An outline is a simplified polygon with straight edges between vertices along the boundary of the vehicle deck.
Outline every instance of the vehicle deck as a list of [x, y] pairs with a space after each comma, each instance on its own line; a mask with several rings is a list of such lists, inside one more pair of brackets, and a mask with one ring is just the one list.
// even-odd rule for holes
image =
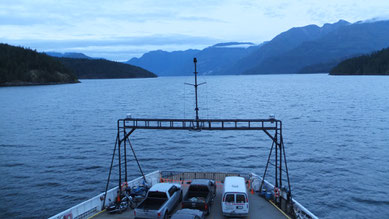
[[[249, 193], [249, 200], [250, 206], [248, 219], [262, 219], [260, 218], [267, 219], [283, 219], [288, 218], [270, 203], [263, 198], [254, 193], [254, 194]], [[216, 197], [212, 206], [210, 215], [206, 216], [207, 219], [219, 219], [226, 218], [222, 214], [221, 205], [222, 185], [217, 185], [217, 193]], [[129, 209], [124, 212], [120, 214], [110, 214], [106, 212], [103, 212], [92, 218], [96, 219], [134, 219], [134, 214], [132, 209]], [[189, 186], [190, 185], [182, 184], [182, 187], [185, 195]], [[181, 209], [181, 204], [178, 204], [175, 211]]]

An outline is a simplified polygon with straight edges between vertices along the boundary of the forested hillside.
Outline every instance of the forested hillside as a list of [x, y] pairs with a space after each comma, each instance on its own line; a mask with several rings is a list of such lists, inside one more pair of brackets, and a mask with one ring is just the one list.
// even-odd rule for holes
[[389, 48], [388, 48], [375, 52], [369, 55], [364, 55], [357, 57], [351, 58], [343, 61], [333, 68], [330, 72], [331, 75], [389, 75]]
[[0, 44], [0, 85], [20, 85], [39, 84], [62, 83], [73, 83], [78, 82], [77, 77], [73, 74], [71, 70], [67, 68], [60, 62], [58, 60], [43, 53], [39, 53], [30, 49], [12, 46], [7, 44]]
[[77, 78], [91, 78], [95, 79], [104, 78], [133, 78], [156, 77], [156, 75], [142, 68], [126, 64], [100, 59], [59, 58], [50, 56], [44, 53], [39, 53], [39, 52], [21, 47], [12, 46], [7, 44], [0, 44], [0, 86], [25, 85], [53, 84], [62, 83], [74, 83], [79, 82]]
[[139, 67], [131, 65], [118, 62], [109, 61], [104, 59], [86, 59], [64, 58], [59, 58], [57, 59], [76, 74], [78, 78], [83, 79], [91, 79], [114, 78], [137, 78], [158, 77], [151, 72]]

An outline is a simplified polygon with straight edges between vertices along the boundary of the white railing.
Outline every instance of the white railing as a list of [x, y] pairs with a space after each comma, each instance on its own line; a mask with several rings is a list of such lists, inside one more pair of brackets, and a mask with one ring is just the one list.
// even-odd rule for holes
[[[294, 211], [296, 216], [296, 218], [307, 219], [318, 219], [318, 217], [316, 216], [311, 212], [294, 199], [292, 197]], [[260, 187], [259, 189], [262, 179], [263, 178], [257, 175], [258, 174], [251, 173], [251, 178], [250, 176], [251, 185], [250, 183], [251, 188], [255, 191], [259, 191]], [[264, 180], [264, 186], [269, 189], [272, 190], [274, 189], [274, 185], [273, 185], [266, 180]], [[281, 196], [285, 199], [286, 199], [286, 194], [284, 193], [283, 195], [281, 192]]]
[[[102, 210], [104, 198], [104, 193], [102, 193], [88, 200], [83, 202], [60, 213], [49, 218], [50, 219], [77, 219], [86, 218], [91, 216], [97, 213]], [[161, 175], [160, 171], [155, 171], [145, 176], [148, 183], [153, 185], [159, 182]], [[117, 186], [107, 191], [107, 196], [105, 197], [106, 201], [106, 206], [110, 205], [110, 199], [111, 201], [115, 200], [117, 194], [118, 186]], [[143, 181], [143, 176], [133, 180], [127, 183], [129, 187], [140, 185]]]

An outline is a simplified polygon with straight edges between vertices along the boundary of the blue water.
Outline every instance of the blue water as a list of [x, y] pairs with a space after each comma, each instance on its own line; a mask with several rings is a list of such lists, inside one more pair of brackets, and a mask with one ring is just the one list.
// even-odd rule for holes
[[[200, 87], [200, 118], [266, 118], [272, 113], [284, 123], [284, 138], [294, 198], [321, 218], [389, 218], [389, 77], [367, 76], [289, 75], [265, 75], [261, 76], [218, 76], [200, 77], [200, 82], [206, 81], [207, 85]], [[84, 80], [79, 84], [0, 88], [0, 218], [41, 218], [53, 215], [98, 194], [104, 190], [116, 132], [116, 120], [131, 112], [133, 117], [194, 118], [193, 88], [184, 86], [183, 82], [192, 82], [192, 77], [165, 77], [167, 78], [146, 79]], [[261, 132], [225, 132], [153, 131], [135, 130], [132, 141], [145, 172], [160, 170], [252, 172], [262, 173], [271, 144], [270, 140]], [[130, 156], [129, 173], [132, 177], [139, 176], [136, 165]]]

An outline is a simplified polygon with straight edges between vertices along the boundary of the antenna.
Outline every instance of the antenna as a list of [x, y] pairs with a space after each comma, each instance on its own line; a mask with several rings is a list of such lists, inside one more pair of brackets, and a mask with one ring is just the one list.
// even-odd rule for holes
[[196, 122], [197, 126], [195, 127], [199, 128], [199, 116], [198, 111], [199, 113], [198, 102], [198, 86], [205, 84], [207, 83], [205, 82], [198, 84], [197, 81], [197, 73], [198, 75], [197, 68], [197, 60], [195, 57], [193, 60], [194, 64], [195, 84], [186, 83], [184, 84], [194, 86], [195, 90], [195, 102], [196, 106], [195, 107], [196, 117]]

